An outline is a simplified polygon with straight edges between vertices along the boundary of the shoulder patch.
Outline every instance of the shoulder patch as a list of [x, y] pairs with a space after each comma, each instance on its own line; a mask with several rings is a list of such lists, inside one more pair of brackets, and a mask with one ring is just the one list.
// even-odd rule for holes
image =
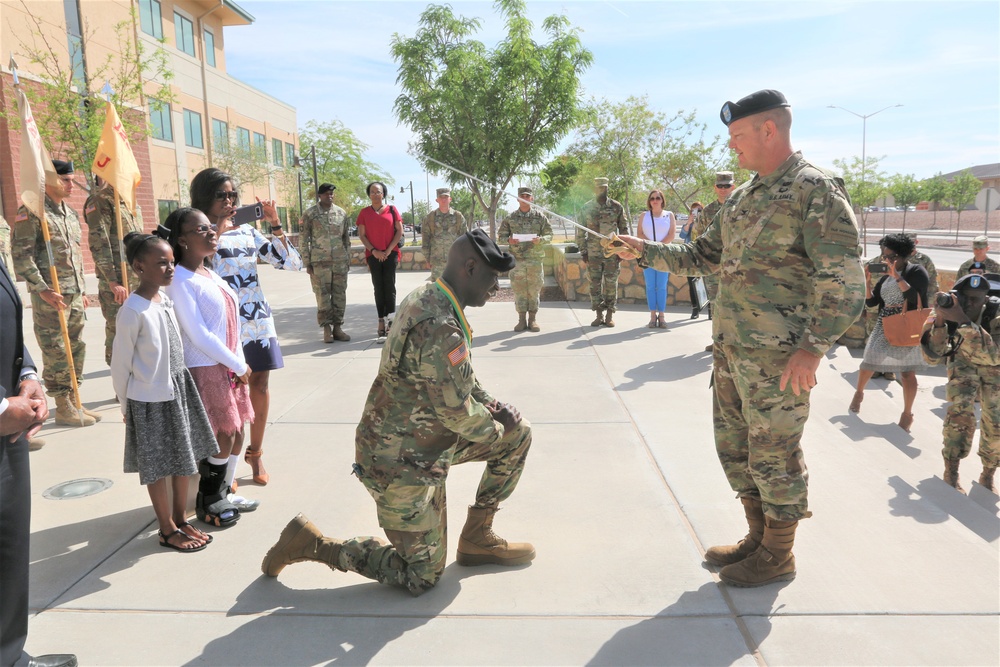
[[97, 207], [96, 203], [89, 203], [85, 208], [85, 215], [88, 215], [93, 212], [97, 209]]
[[14, 219], [14, 223], [23, 222], [29, 219], [28, 213], [19, 211], [16, 215]]
[[452, 366], [456, 366], [468, 357], [468, 349], [466, 344], [463, 340], [458, 346], [448, 354], [448, 359]]

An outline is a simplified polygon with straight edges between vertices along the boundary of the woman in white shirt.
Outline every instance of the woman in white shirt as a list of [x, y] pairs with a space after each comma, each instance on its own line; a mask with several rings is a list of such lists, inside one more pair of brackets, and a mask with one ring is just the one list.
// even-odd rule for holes
[[[673, 212], [664, 210], [664, 197], [662, 191], [653, 189], [647, 198], [647, 211], [641, 214], [638, 227], [639, 237], [646, 240], [664, 243], [672, 243], [676, 234], [676, 220]], [[644, 274], [648, 307], [650, 311], [650, 320], [647, 327], [666, 329], [665, 310], [669, 273], [646, 267]]]

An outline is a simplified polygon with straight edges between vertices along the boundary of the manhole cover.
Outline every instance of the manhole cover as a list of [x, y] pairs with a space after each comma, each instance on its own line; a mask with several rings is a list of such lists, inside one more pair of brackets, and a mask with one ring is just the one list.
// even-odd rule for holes
[[114, 484], [111, 480], [99, 478], [83, 478], [60, 483], [45, 490], [42, 495], [48, 499], [60, 500], [81, 498], [94, 495], [109, 488]]

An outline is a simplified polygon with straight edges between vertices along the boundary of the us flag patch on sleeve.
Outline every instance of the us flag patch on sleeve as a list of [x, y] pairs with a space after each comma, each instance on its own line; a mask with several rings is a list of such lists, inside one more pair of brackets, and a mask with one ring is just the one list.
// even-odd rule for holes
[[85, 208], [85, 215], [88, 215], [96, 210], [97, 207], [96, 204], [91, 204]]
[[15, 223], [20, 222], [26, 221], [28, 218], [28, 213], [26, 212], [19, 212], [18, 214], [17, 212], [15, 219]]
[[452, 366], [457, 365], [467, 358], [468, 354], [468, 349], [464, 340], [462, 343], [448, 354], [448, 358]]

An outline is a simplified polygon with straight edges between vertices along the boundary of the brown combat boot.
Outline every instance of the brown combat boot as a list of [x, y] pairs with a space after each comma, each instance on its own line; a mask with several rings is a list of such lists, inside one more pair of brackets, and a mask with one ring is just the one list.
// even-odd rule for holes
[[789, 581], [795, 578], [795, 560], [792, 551], [798, 521], [781, 521], [765, 516], [765, 527], [761, 545], [748, 557], [741, 561], [723, 567], [719, 574], [723, 582], [738, 587], [756, 587], [784, 581]]
[[457, 564], [465, 566], [473, 566], [487, 564], [496, 564], [506, 566], [512, 566], [527, 563], [534, 559], [535, 551], [531, 543], [509, 543], [495, 534], [492, 529], [493, 518], [498, 508], [481, 508], [470, 505], [467, 521], [462, 531], [457, 550]]
[[705, 553], [705, 560], [715, 566], [725, 566], [738, 562], [750, 556], [760, 546], [764, 533], [764, 517], [762, 503], [759, 498], [741, 497], [741, 501], [744, 507], [745, 514], [749, 529], [748, 534], [735, 545], [717, 546], [710, 547]]
[[351, 340], [351, 337], [347, 333], [343, 331], [342, 326], [338, 324], [333, 325], [332, 334], [333, 340], [341, 342], [347, 342]]
[[984, 468], [979, 479], [979, 484], [986, 488], [994, 494], [998, 493], [997, 487], [995, 486], [994, 477], [996, 466], [991, 467], [984, 467]]
[[606, 313], [603, 324], [608, 327], [614, 327], [615, 325], [613, 318], [613, 310], [608, 310]]
[[323, 326], [323, 341], [326, 345], [334, 342], [331, 326], [327, 324]]
[[60, 425], [73, 426], [91, 426], [95, 424], [97, 420], [83, 412], [79, 411], [73, 403], [68, 395], [56, 396], [56, 402], [55, 423]]
[[537, 311], [529, 311], [528, 316], [527, 326], [529, 331], [534, 332], [540, 332], [540, 327], [537, 325], [536, 320]]
[[591, 326], [598, 327], [602, 325], [604, 320], [603, 309], [596, 309], [596, 316], [595, 320], [591, 324]]
[[526, 319], [526, 313], [522, 312], [518, 312], [519, 319], [513, 330], [513, 331], [517, 332], [521, 332], [526, 330], [527, 326]]
[[307, 561], [322, 562], [334, 570], [347, 571], [337, 564], [343, 541], [325, 537], [307, 517], [300, 513], [288, 523], [282, 532], [277, 543], [269, 550], [262, 562], [261, 569], [264, 574], [271, 577], [277, 577], [284, 567], [290, 564]]
[[943, 477], [944, 482], [951, 486], [961, 493], [966, 493], [959, 481], [959, 470], [960, 458], [944, 458], [945, 467]]

